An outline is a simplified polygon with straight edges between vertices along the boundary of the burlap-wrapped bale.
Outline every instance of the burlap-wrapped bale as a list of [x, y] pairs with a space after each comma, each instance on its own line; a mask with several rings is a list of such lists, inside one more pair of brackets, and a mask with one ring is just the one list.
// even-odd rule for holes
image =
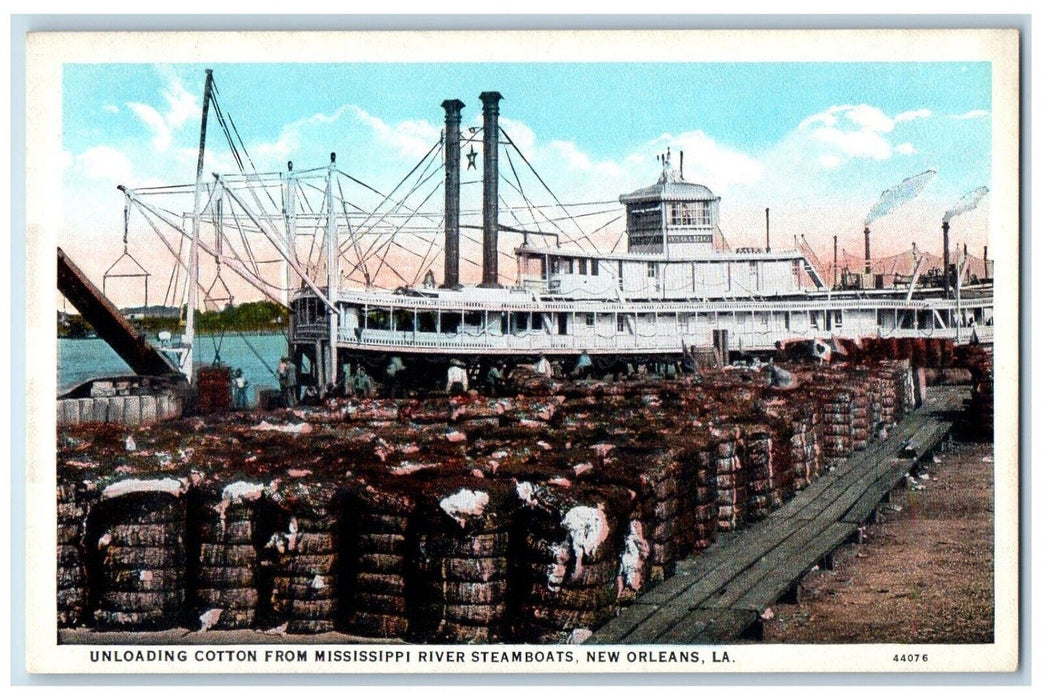
[[338, 487], [331, 483], [301, 480], [271, 489], [271, 498], [284, 512], [288, 521], [286, 530], [275, 534], [267, 546], [278, 553], [274, 582], [274, 616], [285, 623], [288, 633], [320, 633], [334, 630], [338, 617], [338, 570], [340, 530], [340, 500]]
[[345, 530], [350, 528], [352, 535], [343, 539], [342, 585], [343, 617], [346, 630], [357, 635], [380, 638], [404, 638], [409, 628], [408, 598], [414, 586], [415, 535], [413, 531], [417, 497], [394, 479], [370, 479], [366, 478], [349, 483], [344, 503]]
[[424, 485], [420, 503], [416, 555], [417, 583], [410, 601], [410, 636], [419, 641], [455, 643], [484, 643], [502, 641], [508, 628], [508, 579], [514, 518], [517, 508], [517, 498], [510, 483], [472, 477], [438, 478]]
[[264, 512], [274, 510], [264, 497], [265, 485], [249, 481], [222, 481], [202, 484], [195, 490], [191, 513], [197, 526], [196, 539], [189, 538], [195, 565], [191, 595], [194, 620], [198, 620], [198, 626], [207, 629], [247, 629], [267, 620], [263, 619], [271, 614], [274, 569], [278, 554], [265, 547], [278, 526], [275, 516]]
[[88, 573], [91, 581], [95, 624], [101, 629], [144, 630], [170, 628], [184, 624], [186, 559], [185, 552], [186, 513], [183, 482], [168, 478], [155, 479], [129, 479], [109, 484], [90, 513], [86, 543], [89, 548]]
[[586, 487], [520, 482], [517, 487], [522, 503], [523, 546], [518, 554], [519, 574], [519, 607], [514, 633], [520, 642], [557, 643], [577, 640], [612, 616], [617, 595], [617, 570], [621, 547], [629, 524], [630, 495], [619, 487]]
[[87, 575], [85, 540], [88, 515], [99, 494], [92, 482], [79, 481], [74, 483], [59, 483], [56, 490], [57, 504], [57, 619], [59, 628], [75, 627], [88, 622], [89, 590]]

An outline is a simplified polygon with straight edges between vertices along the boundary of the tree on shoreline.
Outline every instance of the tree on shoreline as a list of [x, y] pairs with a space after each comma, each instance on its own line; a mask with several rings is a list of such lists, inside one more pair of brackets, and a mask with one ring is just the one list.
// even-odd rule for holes
[[[199, 333], [240, 332], [283, 332], [288, 326], [288, 310], [282, 305], [266, 300], [229, 306], [222, 310], [196, 312], [196, 326]], [[182, 305], [180, 316], [164, 315], [142, 315], [129, 320], [145, 334], [153, 335], [161, 331], [179, 332], [184, 328], [185, 309]], [[86, 338], [94, 331], [89, 323], [79, 315], [66, 314], [59, 317], [57, 327], [57, 336], [63, 338]], [[123, 310], [126, 315], [128, 310]]]

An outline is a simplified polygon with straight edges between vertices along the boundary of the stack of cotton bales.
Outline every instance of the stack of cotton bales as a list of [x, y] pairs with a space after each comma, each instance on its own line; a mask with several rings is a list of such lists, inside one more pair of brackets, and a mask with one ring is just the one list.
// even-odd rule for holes
[[272, 500], [281, 507], [287, 520], [285, 529], [273, 535], [267, 546], [278, 553], [274, 584], [275, 618], [286, 621], [288, 633], [318, 633], [331, 631], [336, 627], [338, 595], [337, 577], [340, 531], [338, 488], [332, 484], [302, 480], [279, 486], [271, 491]]
[[171, 628], [180, 625], [184, 613], [186, 561], [185, 547], [186, 511], [183, 495], [185, 488], [184, 482], [169, 478], [153, 479], [128, 479], [112, 483], [103, 490], [99, 502], [92, 511], [87, 533], [87, 546], [96, 550], [90, 554], [100, 584], [94, 613], [95, 621], [100, 628], [136, 630]]
[[415, 613], [410, 624], [410, 634], [419, 640], [461, 643], [484, 643], [502, 640], [508, 625], [507, 595], [511, 528], [518, 499], [508, 483], [470, 476], [437, 479], [424, 485], [417, 539], [417, 587], [412, 591]]

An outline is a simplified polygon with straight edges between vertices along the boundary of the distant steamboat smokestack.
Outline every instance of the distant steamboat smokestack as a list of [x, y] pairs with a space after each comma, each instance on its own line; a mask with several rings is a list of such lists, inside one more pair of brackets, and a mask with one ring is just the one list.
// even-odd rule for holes
[[483, 106], [483, 248], [482, 287], [498, 287], [498, 124], [500, 93], [494, 91], [480, 93]]
[[871, 274], [871, 260], [870, 237], [870, 230], [867, 226], [864, 230], [865, 266], [865, 274]]
[[949, 266], [950, 262], [949, 239], [949, 221], [942, 221], [943, 243], [943, 275], [945, 294], [947, 298], [949, 294]]
[[460, 199], [460, 136], [461, 110], [465, 105], [459, 99], [445, 100], [442, 105], [445, 111], [445, 147], [446, 151], [445, 170], [445, 219], [444, 276], [443, 287], [454, 288], [459, 287], [459, 265], [460, 255], [459, 248], [460, 234], [459, 221]]
[[771, 252], [770, 239], [770, 225], [769, 208], [765, 208], [766, 224], [766, 252], [769, 253]]

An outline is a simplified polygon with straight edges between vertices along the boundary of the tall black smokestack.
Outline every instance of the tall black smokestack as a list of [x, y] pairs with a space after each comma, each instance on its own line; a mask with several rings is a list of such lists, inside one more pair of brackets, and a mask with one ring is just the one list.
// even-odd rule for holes
[[765, 208], [766, 222], [766, 252], [769, 253], [771, 252], [770, 241], [770, 229], [769, 208]]
[[949, 260], [950, 256], [949, 251], [949, 221], [942, 221], [943, 243], [943, 272], [944, 286], [946, 298], [949, 296]]
[[500, 93], [494, 91], [480, 93], [483, 106], [483, 246], [482, 287], [498, 287], [498, 124]]
[[865, 274], [871, 274], [871, 260], [870, 237], [870, 230], [867, 226], [864, 230], [864, 235], [865, 239], [864, 243], [865, 247]]
[[459, 287], [459, 264], [460, 256], [459, 247], [460, 235], [459, 220], [460, 198], [460, 136], [461, 110], [465, 105], [459, 99], [443, 101], [442, 106], [445, 111], [445, 205], [444, 210], [445, 216], [444, 279], [443, 286], [449, 288]]
[[985, 245], [983, 251], [984, 274], [984, 278], [989, 278], [988, 261], [988, 247], [989, 246]]

